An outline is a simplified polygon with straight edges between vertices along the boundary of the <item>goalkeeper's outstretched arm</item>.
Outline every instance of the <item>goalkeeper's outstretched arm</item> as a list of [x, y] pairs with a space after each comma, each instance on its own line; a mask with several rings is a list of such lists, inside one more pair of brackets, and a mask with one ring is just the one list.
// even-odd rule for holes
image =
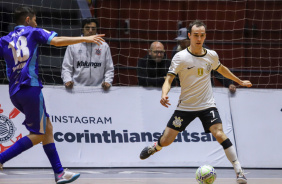
[[105, 42], [105, 40], [101, 37], [106, 36], [103, 34], [98, 34], [100, 35], [96, 35], [81, 37], [55, 37], [51, 40], [50, 44], [56, 46], [66, 46], [70, 45], [84, 42], [91, 43], [95, 43], [99, 45], [103, 43], [101, 42]]

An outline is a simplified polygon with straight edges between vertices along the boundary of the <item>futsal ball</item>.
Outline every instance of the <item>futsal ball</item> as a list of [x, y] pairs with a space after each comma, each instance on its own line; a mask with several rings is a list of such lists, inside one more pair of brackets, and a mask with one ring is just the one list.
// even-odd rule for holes
[[216, 172], [214, 168], [212, 166], [208, 165], [205, 165], [201, 166], [197, 169], [196, 174], [196, 179], [199, 184], [213, 184], [216, 179]]

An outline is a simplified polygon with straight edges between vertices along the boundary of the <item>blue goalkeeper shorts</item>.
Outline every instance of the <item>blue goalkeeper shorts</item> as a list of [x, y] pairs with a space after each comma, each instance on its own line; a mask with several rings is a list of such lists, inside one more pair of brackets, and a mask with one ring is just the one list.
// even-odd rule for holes
[[17, 93], [10, 97], [12, 102], [14, 106], [24, 114], [25, 114], [25, 119], [23, 123], [29, 131], [35, 134], [45, 134], [46, 129], [47, 117], [49, 117], [48, 113], [46, 111], [43, 95], [40, 87], [25, 86], [21, 86], [21, 88]]

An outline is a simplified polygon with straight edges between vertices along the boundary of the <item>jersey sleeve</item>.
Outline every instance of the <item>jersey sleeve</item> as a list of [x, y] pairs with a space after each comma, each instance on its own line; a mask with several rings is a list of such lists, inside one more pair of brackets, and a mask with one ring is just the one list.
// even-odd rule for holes
[[51, 32], [44, 29], [39, 28], [35, 28], [33, 32], [36, 40], [40, 43], [43, 44], [50, 44], [51, 40], [56, 36], [57, 36], [57, 33], [53, 31], [51, 31]]
[[179, 51], [173, 58], [171, 62], [171, 64], [169, 68], [168, 73], [172, 74], [176, 76], [181, 69], [182, 62], [181, 58], [181, 54], [180, 56]]
[[214, 51], [211, 52], [212, 62], [212, 68], [213, 70], [217, 70], [218, 68], [221, 64], [219, 60], [219, 58], [218, 54]]

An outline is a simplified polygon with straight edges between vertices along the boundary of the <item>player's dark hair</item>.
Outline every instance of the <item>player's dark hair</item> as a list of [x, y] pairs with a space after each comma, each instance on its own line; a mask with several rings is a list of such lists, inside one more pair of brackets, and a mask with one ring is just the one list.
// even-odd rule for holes
[[204, 26], [206, 31], [207, 29], [207, 28], [206, 24], [199, 20], [194, 20], [196, 21], [191, 22], [188, 27], [187, 29], [189, 34], [190, 33], [191, 34], [192, 27], [195, 25], [197, 27], [199, 27]]
[[92, 22], [96, 23], [96, 27], [98, 28], [99, 27], [99, 23], [97, 19], [95, 18], [86, 18], [88, 19], [83, 19], [82, 22], [82, 31], [83, 29], [86, 24], [90, 24]]
[[26, 17], [30, 17], [31, 18], [35, 16], [36, 15], [35, 11], [32, 8], [24, 6], [22, 7], [20, 7], [16, 8], [16, 9], [14, 13], [14, 19], [16, 24], [19, 25], [24, 24], [24, 22], [26, 18]]

